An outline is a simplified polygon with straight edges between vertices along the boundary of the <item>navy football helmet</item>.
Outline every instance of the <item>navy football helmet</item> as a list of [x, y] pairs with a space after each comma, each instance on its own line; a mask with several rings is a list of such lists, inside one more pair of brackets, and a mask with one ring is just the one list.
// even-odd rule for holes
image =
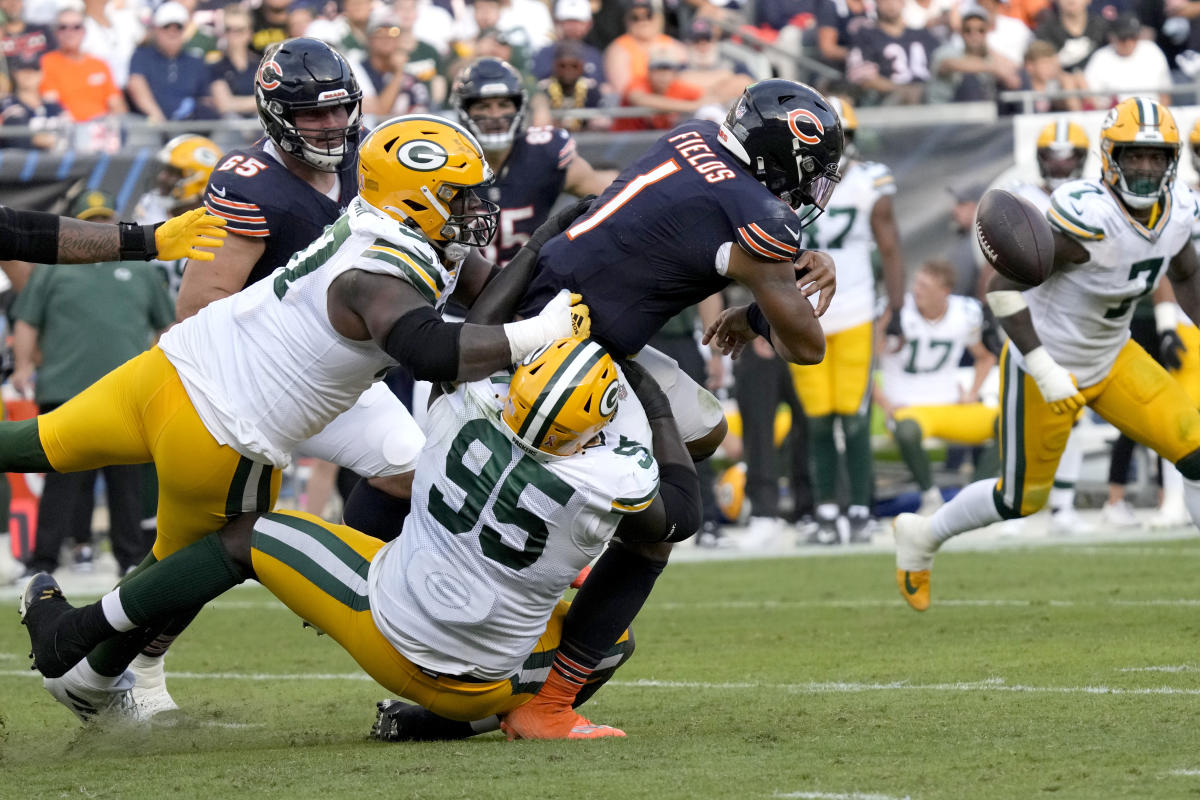
[[[316, 169], [327, 172], [337, 172], [346, 161], [356, 153], [361, 127], [361, 90], [345, 58], [326, 43], [312, 37], [297, 37], [272, 45], [265, 51], [256, 74], [255, 87], [256, 104], [263, 127], [269, 138], [281, 149]], [[331, 129], [298, 128], [295, 119], [295, 112], [333, 106], [345, 106], [349, 119], [344, 127]]]
[[[520, 74], [508, 62], [492, 57], [485, 57], [472, 62], [462, 71], [452, 87], [450, 105], [457, 113], [460, 121], [477, 139], [485, 151], [497, 152], [509, 148], [524, 126], [528, 103], [528, 97]], [[469, 107], [477, 101], [495, 97], [505, 97], [511, 99], [516, 107], [515, 113], [496, 118], [485, 115], [477, 115], [473, 118], [469, 113]]]
[[844, 146], [843, 133], [838, 114], [825, 97], [808, 85], [783, 79], [770, 79], [751, 84], [733, 106], [718, 131], [718, 140], [772, 193], [796, 210], [803, 226], [815, 220], [822, 212], [840, 177], [838, 167]]

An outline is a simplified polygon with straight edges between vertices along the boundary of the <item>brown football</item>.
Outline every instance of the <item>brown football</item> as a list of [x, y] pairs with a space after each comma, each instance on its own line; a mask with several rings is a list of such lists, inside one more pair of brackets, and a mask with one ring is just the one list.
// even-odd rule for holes
[[1006, 190], [992, 189], [985, 193], [978, 205], [975, 224], [977, 241], [987, 261], [1005, 278], [1030, 286], [1036, 286], [1045, 280], [1052, 267], [1054, 252], [1053, 235], [1049, 224], [1043, 215], [1029, 202]]

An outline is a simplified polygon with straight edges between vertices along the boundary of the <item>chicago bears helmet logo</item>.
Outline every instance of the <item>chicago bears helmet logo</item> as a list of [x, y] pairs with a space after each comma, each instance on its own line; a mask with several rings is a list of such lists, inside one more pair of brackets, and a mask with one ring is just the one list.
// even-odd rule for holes
[[[787, 120], [790, 130], [801, 142], [812, 145], [818, 144], [824, 133], [824, 126], [818, 117], [810, 110], [803, 108], [798, 108], [788, 112]], [[802, 121], [813, 126], [816, 131], [816, 135], [806, 134], [801, 130], [800, 125]]]
[[260, 66], [258, 77], [258, 81], [262, 88], [268, 90], [273, 90], [279, 86], [282, 78], [282, 71], [277, 62], [273, 58]]
[[430, 172], [440, 169], [448, 162], [448, 152], [439, 144], [430, 140], [420, 139], [408, 141], [396, 151], [396, 156], [399, 162], [408, 168], [417, 171]]

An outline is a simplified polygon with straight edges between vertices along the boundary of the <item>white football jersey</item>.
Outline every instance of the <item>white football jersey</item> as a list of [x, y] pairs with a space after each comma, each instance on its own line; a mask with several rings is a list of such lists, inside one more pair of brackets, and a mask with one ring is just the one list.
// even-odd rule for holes
[[428, 239], [355, 198], [345, 213], [283, 267], [248, 288], [206, 306], [199, 313], [169, 329], [160, 339], [160, 346], [177, 371], [200, 418], [219, 443], [228, 445], [243, 455], [282, 468], [289, 464], [291, 451], [353, 405], [360, 394], [396, 362], [372, 340], [356, 341], [343, 337], [331, 326], [326, 297], [331, 282], [344, 272], [355, 269], [398, 277], [415, 286], [439, 311], [455, 287], [458, 267], [446, 268]]
[[1044, 214], [1049, 210], [1051, 203], [1051, 196], [1042, 185], [1025, 182], [1017, 182], [1008, 187], [1009, 191], [1033, 204], [1039, 212]]
[[[851, 161], [831, 197], [823, 214], [804, 229], [804, 246], [808, 249], [825, 251], [833, 258], [837, 272], [837, 290], [826, 313], [820, 319], [823, 332], [830, 334], [858, 326], [873, 319], [875, 315], [875, 281], [872, 260], [875, 243], [870, 221], [872, 211], [879, 198], [896, 193], [895, 181], [888, 167], [880, 163]], [[815, 294], [811, 299], [815, 307], [818, 298]]]
[[880, 355], [884, 392], [893, 404], [903, 406], [954, 404], [960, 402], [958, 367], [966, 347], [980, 342], [983, 318], [982, 307], [976, 299], [955, 295], [950, 296], [946, 312], [937, 320], [926, 319], [918, 310], [912, 295], [906, 294], [900, 315], [905, 343], [896, 353], [884, 353]]
[[1051, 357], [1073, 374], [1079, 387], [1091, 386], [1106, 376], [1128, 337], [1134, 305], [1158, 285], [1172, 257], [1188, 244], [1199, 209], [1191, 191], [1180, 181], [1173, 182], [1154, 228], [1148, 228], [1132, 218], [1112, 192], [1098, 180], [1077, 180], [1066, 183], [1053, 192], [1047, 217], [1053, 229], [1078, 241], [1091, 255], [1086, 263], [1052, 273], [1045, 282], [1024, 292], [1038, 335]]
[[550, 460], [525, 452], [500, 416], [508, 385], [499, 378], [460, 385], [454, 394], [438, 399], [429, 410], [426, 446], [419, 460], [413, 490], [414, 512], [407, 517], [402, 535], [382, 548], [372, 562], [368, 579], [370, 606], [376, 626], [401, 654], [417, 665], [439, 673], [499, 680], [516, 673], [543, 633], [553, 609], [580, 570], [602, 552], [623, 515], [646, 509], [658, 492], [658, 466], [651, 454], [649, 425], [639, 403], [632, 396], [619, 404], [617, 414], [602, 432], [602, 441], [576, 456]]

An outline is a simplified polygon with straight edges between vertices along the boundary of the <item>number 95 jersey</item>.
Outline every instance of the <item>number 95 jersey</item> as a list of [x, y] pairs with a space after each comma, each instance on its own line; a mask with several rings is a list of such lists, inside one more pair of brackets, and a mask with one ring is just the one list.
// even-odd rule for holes
[[515, 673], [542, 634], [553, 609], [579, 570], [602, 552], [624, 514], [644, 510], [658, 493], [658, 467], [649, 450], [650, 428], [640, 405], [632, 397], [619, 404], [617, 414], [601, 434], [600, 440], [577, 455], [552, 460], [526, 453], [500, 418], [508, 373], [465, 385], [433, 402], [426, 426], [427, 442], [417, 467], [413, 490], [414, 512], [406, 519], [402, 536], [382, 548], [370, 567], [368, 582], [371, 609], [377, 629], [410, 661], [440, 673], [498, 680]]
[[1117, 198], [1098, 180], [1078, 180], [1066, 183], [1053, 192], [1046, 216], [1054, 230], [1077, 241], [1090, 254], [1087, 263], [1054, 271], [1044, 283], [1024, 292], [1039, 337], [1052, 358], [1074, 375], [1080, 388], [1093, 385], [1107, 375], [1129, 336], [1130, 321], [1135, 304], [1158, 285], [1172, 257], [1190, 244], [1192, 226], [1198, 213], [1196, 201], [1185, 183], [1176, 179], [1165, 194], [1165, 200], [1149, 227], [1132, 218]]

